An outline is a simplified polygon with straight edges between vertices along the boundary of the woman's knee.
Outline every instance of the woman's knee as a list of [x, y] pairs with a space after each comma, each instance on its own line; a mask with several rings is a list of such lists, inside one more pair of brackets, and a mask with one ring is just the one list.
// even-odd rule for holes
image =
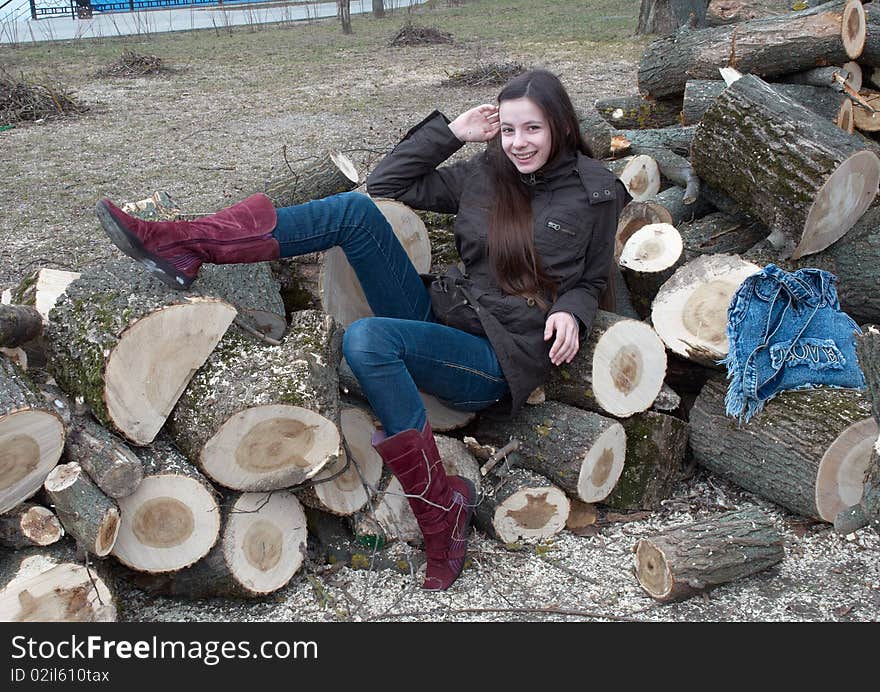
[[347, 192], [342, 195], [346, 205], [346, 215], [350, 218], [352, 222], [358, 225], [380, 220], [384, 220], [384, 216], [378, 208], [372, 198], [365, 194], [360, 192]]
[[376, 354], [391, 350], [384, 333], [375, 317], [368, 317], [357, 320], [347, 327], [343, 335], [343, 354], [350, 367], [355, 369], [369, 359], [374, 359]]

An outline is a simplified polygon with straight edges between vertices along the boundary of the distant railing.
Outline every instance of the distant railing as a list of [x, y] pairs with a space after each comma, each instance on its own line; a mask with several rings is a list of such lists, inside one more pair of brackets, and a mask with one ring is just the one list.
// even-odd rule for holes
[[[31, 15], [32, 19], [69, 16], [75, 18], [86, 19], [92, 17], [94, 13], [111, 12], [134, 12], [139, 10], [198, 5], [214, 5], [233, 4], [237, 2], [269, 2], [273, 0], [224, 0], [199, 0], [68, 0], [29, 0]], [[7, 0], [0, 5], [1, 8], [14, 0]]]

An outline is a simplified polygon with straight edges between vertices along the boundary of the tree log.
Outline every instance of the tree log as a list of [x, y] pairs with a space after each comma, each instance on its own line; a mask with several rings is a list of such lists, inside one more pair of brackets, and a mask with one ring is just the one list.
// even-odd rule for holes
[[768, 2], [764, 0], [710, 0], [707, 11], [706, 20], [708, 26], [721, 26], [761, 18], [776, 16], [790, 12], [790, 4], [785, 2]]
[[84, 550], [99, 557], [104, 557], [110, 553], [117, 538], [120, 526], [120, 514], [118, 505], [113, 499], [106, 496], [88, 476], [79, 464], [75, 463], [58, 464], [48, 475], [44, 483], [44, 488], [58, 518], [66, 530]]
[[641, 0], [640, 10], [635, 35], [652, 34], [668, 35], [676, 32], [683, 27], [694, 28], [706, 26], [706, 16], [708, 4], [708, 0]]
[[768, 236], [770, 230], [762, 224], [742, 215], [734, 217], [724, 212], [714, 212], [695, 220], [678, 224], [677, 229], [682, 237], [684, 258], [687, 262], [703, 254], [737, 254], [742, 255]]
[[659, 168], [655, 160], [650, 156], [644, 154], [613, 161], [608, 167], [615, 173], [624, 185], [634, 201], [642, 201], [655, 195], [660, 190], [661, 182]]
[[301, 311], [293, 315], [289, 332], [278, 347], [259, 343], [235, 329], [229, 330], [206, 362], [193, 377], [168, 420], [168, 432], [183, 453], [216, 483], [233, 490], [264, 491], [292, 487], [312, 478], [341, 454], [337, 366], [341, 357], [341, 331], [331, 317], [316, 311]]
[[782, 538], [769, 518], [756, 508], [747, 508], [668, 530], [652, 537], [639, 540], [634, 548], [636, 575], [640, 584], [652, 597], [660, 602], [681, 600], [712, 587], [746, 577], [771, 567], [782, 561], [785, 555]]
[[650, 149], [667, 149], [681, 156], [689, 156], [691, 143], [695, 129], [694, 124], [685, 127], [680, 124], [676, 124], [660, 128], [646, 129], [621, 129], [613, 131], [613, 135], [617, 139], [616, 148], [619, 153], [625, 153], [631, 150], [631, 153], [650, 153]]
[[850, 61], [840, 66], [831, 66], [819, 67], [779, 76], [776, 81], [786, 84], [801, 84], [813, 86], [830, 88], [841, 93], [844, 89], [844, 83], [856, 93], [861, 89], [862, 81], [862, 71], [860, 65], [856, 62]]
[[118, 500], [121, 516], [120, 528], [112, 553], [123, 565], [135, 570], [147, 572], [170, 572], [190, 566], [206, 555], [218, 540], [220, 529], [219, 495], [209, 481], [162, 435], [149, 446], [135, 449], [144, 466], [144, 479], [134, 493]]
[[744, 279], [762, 268], [741, 259], [736, 255], [701, 255], [681, 266], [660, 288], [652, 304], [651, 321], [657, 333], [670, 350], [686, 359], [717, 369], [719, 360], [725, 359], [729, 346], [726, 333], [727, 321], [727, 310], [733, 295]]
[[681, 98], [677, 97], [666, 99], [647, 99], [637, 94], [624, 96], [603, 98], [596, 100], [594, 106], [597, 111], [609, 124], [618, 129], [648, 129], [665, 127], [679, 123], [679, 113], [681, 109]]
[[544, 388], [547, 398], [614, 416], [624, 417], [650, 408], [660, 392], [666, 372], [666, 354], [664, 345], [652, 328], [645, 323], [599, 310], [589, 333], [573, 362], [552, 369]]
[[512, 439], [517, 439], [520, 445], [516, 455], [516, 466], [534, 471], [542, 475], [571, 496], [587, 502], [599, 502], [609, 495], [619, 478], [624, 465], [626, 450], [626, 435], [620, 423], [601, 415], [558, 402], [549, 400], [539, 406], [525, 407], [511, 420], [479, 419], [474, 435], [483, 443], [501, 447]]
[[281, 208], [291, 206], [353, 190], [359, 184], [359, 173], [349, 158], [337, 151], [331, 150], [317, 160], [311, 159], [301, 162], [295, 167], [291, 167], [287, 162], [259, 189], [268, 196], [276, 208]]
[[581, 137], [589, 144], [592, 157], [598, 159], [604, 159], [612, 156], [612, 129], [608, 122], [593, 108], [578, 109], [578, 120]]
[[44, 506], [29, 502], [24, 502], [9, 512], [4, 514], [0, 515], [0, 546], [12, 549], [18, 549], [35, 546], [46, 546], [57, 542], [64, 534], [64, 529], [53, 512]]
[[156, 436], [193, 373], [202, 365], [234, 318], [236, 310], [230, 305], [217, 299], [171, 289], [128, 260], [110, 263], [87, 272], [68, 286], [53, 310], [47, 338], [50, 370], [61, 387], [72, 396], [82, 396], [101, 423], [118, 432], [135, 445], [146, 445]]
[[4, 356], [0, 356], [0, 514], [7, 512], [36, 493], [51, 470], [59, 462], [65, 443], [66, 431], [61, 417], [56, 413], [21, 369]]
[[643, 226], [630, 237], [624, 246], [619, 259], [619, 264], [628, 288], [632, 302], [640, 318], [644, 319], [650, 315], [652, 303], [659, 289], [673, 274], [684, 261], [682, 236], [675, 227], [667, 223], [656, 223]]
[[780, 238], [775, 244], [795, 259], [822, 250], [844, 235], [867, 209], [876, 195], [880, 178], [880, 157], [863, 147], [858, 139], [816, 116], [813, 112], [777, 91], [757, 77], [746, 75], [736, 81], [722, 93], [705, 113], [694, 136], [691, 162], [697, 174], [710, 185], [725, 190], [752, 217], [764, 221]]
[[83, 416], [76, 419], [69, 429], [65, 452], [66, 460], [79, 464], [101, 491], [111, 498], [125, 497], [135, 491], [143, 478], [143, 467], [140, 460], [126, 443], [101, 426]]
[[474, 523], [476, 527], [491, 537], [506, 544], [513, 544], [521, 540], [545, 540], [564, 530], [570, 512], [571, 502], [564, 492], [538, 473], [522, 469], [513, 469], [503, 475], [495, 474], [485, 479], [483, 492], [474, 514]]
[[301, 566], [306, 552], [307, 524], [303, 509], [295, 495], [287, 491], [274, 491], [270, 493], [231, 493], [222, 504], [222, 529], [220, 539], [206, 556], [190, 567], [173, 572], [158, 574], [133, 571], [125, 576], [138, 587], [152, 594], [196, 598], [224, 597], [241, 598], [260, 597], [284, 588]]
[[15, 551], [0, 560], [0, 622], [112, 622], [117, 620], [116, 600], [113, 591], [114, 585], [112, 577], [107, 570], [94, 563], [87, 567], [82, 564], [67, 541], [60, 541], [52, 545]]
[[878, 425], [870, 415], [870, 402], [863, 390], [819, 388], [781, 392], [744, 426], [725, 414], [724, 399], [727, 387], [723, 379], [712, 379], [707, 382], [694, 404], [690, 416], [690, 444], [696, 462], [739, 486], [801, 515], [832, 523], [839, 512], [857, 503], [861, 495], [872, 446], [878, 435]]
[[626, 460], [623, 471], [611, 494], [602, 501], [605, 505], [620, 510], [655, 510], [660, 508], [662, 501], [671, 496], [682, 474], [688, 439], [688, 427], [686, 422], [678, 418], [649, 410], [621, 421], [627, 438]]
[[39, 336], [42, 332], [43, 322], [42, 318], [35, 308], [22, 305], [0, 305], [0, 347], [9, 348], [17, 347]]
[[[740, 72], [767, 78], [811, 68], [819, 64], [840, 64], [856, 57], [860, 48], [858, 18], [854, 6], [859, 0], [834, 0], [803, 11], [773, 17], [742, 22], [732, 26], [723, 26], [676, 34], [656, 40], [647, 47], [640, 60], [637, 76], [639, 90], [643, 97], [658, 99], [683, 94], [688, 79], [717, 79], [719, 67], [735, 66]], [[853, 19], [852, 23], [843, 22], [845, 9]], [[864, 21], [861, 26], [862, 45], [864, 41]]]
[[859, 63], [864, 66], [876, 67], [880, 67], [880, 6], [873, 2], [870, 2], [863, 5], [863, 9], [865, 14], [866, 30], [866, 34], [864, 46], [861, 54], [857, 56]]

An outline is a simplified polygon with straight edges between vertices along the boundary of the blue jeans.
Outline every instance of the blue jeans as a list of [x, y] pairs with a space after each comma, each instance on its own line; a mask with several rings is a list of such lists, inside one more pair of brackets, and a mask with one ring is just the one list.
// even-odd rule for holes
[[278, 220], [273, 235], [279, 243], [282, 258], [341, 247], [355, 272], [375, 317], [357, 320], [345, 330], [342, 352], [388, 436], [412, 428], [421, 430], [428, 418], [418, 390], [434, 395], [452, 408], [475, 412], [498, 401], [509, 389], [489, 340], [435, 322], [428, 293], [420, 277], [383, 214], [367, 195], [350, 192], [277, 210]]

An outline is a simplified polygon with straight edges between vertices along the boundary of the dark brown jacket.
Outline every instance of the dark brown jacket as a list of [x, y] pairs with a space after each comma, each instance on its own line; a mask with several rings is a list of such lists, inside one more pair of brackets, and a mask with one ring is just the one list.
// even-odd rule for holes
[[378, 165], [367, 178], [367, 193], [377, 197], [391, 197], [417, 209], [456, 214], [454, 233], [464, 272], [454, 268], [429, 283], [434, 315], [439, 322], [490, 339], [511, 391], [508, 411], [515, 413], [534, 388], [544, 383], [550, 369], [549, 351], [554, 339], [545, 342], [543, 336], [547, 315], [559, 311], [571, 313], [580, 321], [583, 335], [590, 329], [609, 271], [619, 210], [630, 199], [622, 183], [599, 163], [574, 151], [549, 163], [537, 174], [523, 178], [531, 190], [535, 246], [543, 266], [558, 288], [558, 298], [547, 311], [521, 296], [505, 294], [496, 282], [487, 249], [488, 216], [491, 194], [485, 153], [437, 168], [464, 145], [450, 131], [446, 117], [436, 111], [408, 132], [402, 141]]

